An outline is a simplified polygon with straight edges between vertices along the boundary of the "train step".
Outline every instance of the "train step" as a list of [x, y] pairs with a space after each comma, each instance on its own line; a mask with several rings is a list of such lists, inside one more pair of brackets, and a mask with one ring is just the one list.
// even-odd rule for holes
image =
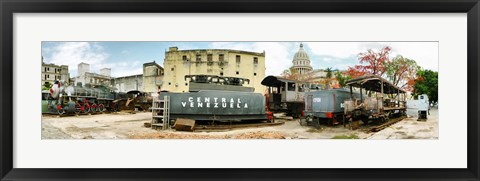
[[150, 108], [153, 110], [165, 110], [165, 108]]

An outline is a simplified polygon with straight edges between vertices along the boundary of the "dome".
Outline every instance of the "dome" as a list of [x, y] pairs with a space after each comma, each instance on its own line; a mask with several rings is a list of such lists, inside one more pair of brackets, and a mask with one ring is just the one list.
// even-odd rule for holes
[[309, 57], [307, 53], [303, 48], [303, 44], [300, 44], [300, 47], [298, 51], [294, 54], [293, 61], [292, 60], [293, 65], [292, 68], [301, 74], [307, 73], [308, 72], [312, 70], [312, 68], [310, 64], [311, 63]]
[[299, 59], [305, 60], [309, 60], [309, 57], [307, 53], [303, 48], [303, 44], [300, 44], [300, 49], [296, 52], [294, 56], [294, 60]]

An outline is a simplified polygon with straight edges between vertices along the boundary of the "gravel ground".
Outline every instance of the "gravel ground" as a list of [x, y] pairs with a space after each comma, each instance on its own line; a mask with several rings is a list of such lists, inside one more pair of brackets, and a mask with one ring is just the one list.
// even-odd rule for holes
[[438, 139], [438, 131], [439, 129], [438, 124], [439, 120], [438, 115], [438, 109], [435, 107], [430, 110], [430, 114], [428, 117], [427, 121], [417, 121], [417, 117], [410, 117], [403, 120], [393, 125], [378, 132], [367, 138], [368, 139]]
[[42, 139], [69, 139], [73, 138], [69, 135], [65, 133], [59, 129], [51, 125], [47, 122], [42, 121]]
[[150, 122], [151, 117], [151, 113], [147, 112], [143, 112], [134, 114], [126, 113], [118, 113], [91, 115], [71, 116], [62, 117], [54, 116], [42, 116], [42, 139], [321, 139], [342, 138], [375, 139], [438, 139], [438, 111], [433, 109], [428, 121], [424, 122], [417, 122], [415, 118], [408, 118], [385, 129], [376, 133], [366, 133], [364, 129], [351, 130], [340, 125], [334, 126], [323, 126], [319, 130], [306, 126], [300, 126], [298, 119], [294, 119], [277, 114], [276, 122], [284, 122], [284, 124], [276, 126], [253, 128], [243, 128], [220, 132], [184, 132], [172, 130], [154, 130], [150, 128], [144, 128], [144, 123]]

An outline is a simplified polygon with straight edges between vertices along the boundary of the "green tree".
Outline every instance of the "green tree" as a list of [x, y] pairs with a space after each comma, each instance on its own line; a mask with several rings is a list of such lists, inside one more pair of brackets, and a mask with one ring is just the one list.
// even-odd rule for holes
[[427, 95], [429, 99], [429, 103], [435, 104], [438, 103], [438, 72], [430, 70], [419, 70], [417, 73], [417, 79], [415, 79], [414, 90], [413, 94], [416, 98], [419, 95], [423, 94], [427, 94]]
[[51, 86], [49, 82], [46, 82], [44, 85], [43, 83], [42, 90], [48, 90], [52, 87]]
[[352, 76], [348, 75], [344, 76], [340, 71], [336, 71], [338, 72], [335, 72], [335, 77], [337, 80], [340, 87], [346, 87], [346, 82], [351, 79], [352, 79]]
[[413, 85], [408, 84], [409, 81], [415, 79], [417, 72], [420, 68], [417, 64], [415, 60], [409, 59], [404, 57], [400, 55], [395, 56], [391, 61], [385, 62], [385, 64], [386, 74], [389, 80], [395, 85], [401, 88], [403, 88], [409, 91], [412, 91], [413, 87]]
[[326, 77], [327, 79], [331, 79], [333, 75], [333, 71], [332, 68], [328, 67], [330, 68], [326, 68], [325, 73], [326, 71]]

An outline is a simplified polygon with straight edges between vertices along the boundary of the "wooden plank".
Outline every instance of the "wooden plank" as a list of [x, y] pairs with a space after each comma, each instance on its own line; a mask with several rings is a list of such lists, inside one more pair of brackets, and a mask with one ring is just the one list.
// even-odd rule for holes
[[195, 128], [195, 120], [182, 118], [177, 118], [175, 124], [175, 130], [180, 131], [193, 131]]

